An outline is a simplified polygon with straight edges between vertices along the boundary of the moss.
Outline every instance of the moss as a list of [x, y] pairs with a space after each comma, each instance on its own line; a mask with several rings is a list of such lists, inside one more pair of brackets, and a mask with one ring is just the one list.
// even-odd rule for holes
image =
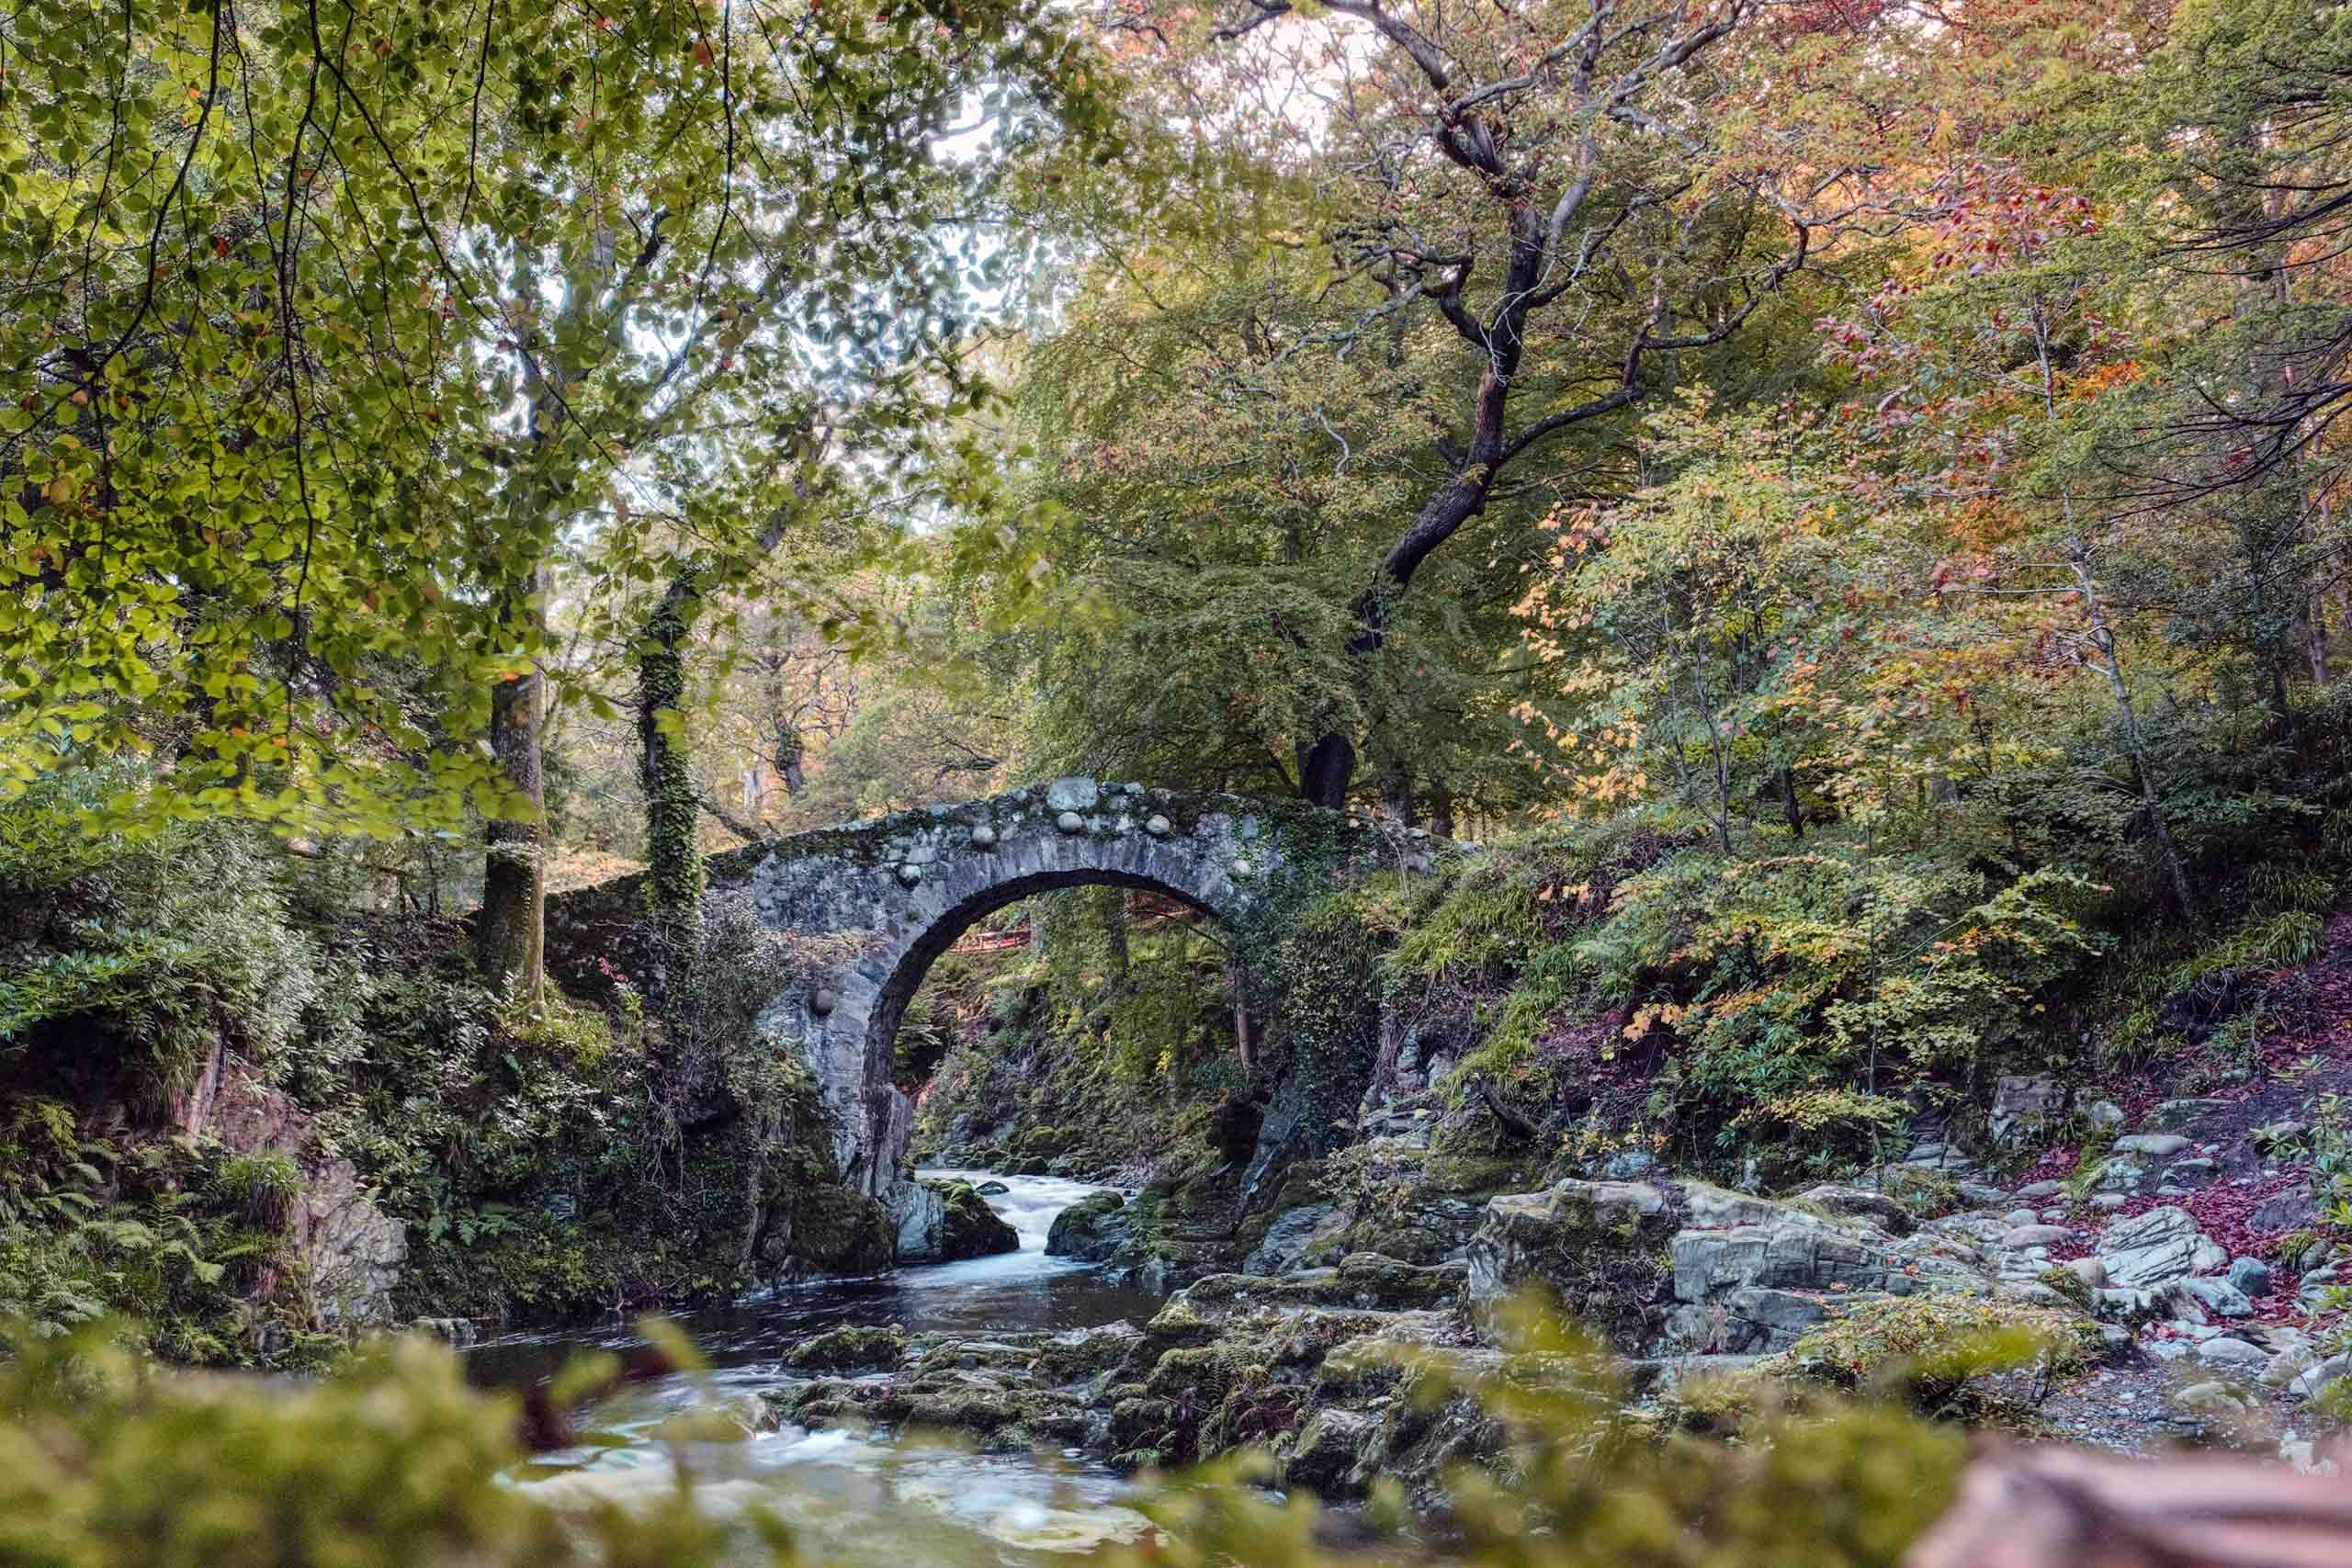
[[798, 1340], [777, 1358], [783, 1365], [797, 1369], [832, 1371], [870, 1367], [895, 1368], [904, 1360], [909, 1339], [903, 1327], [864, 1327], [850, 1325]]
[[1843, 1307], [1833, 1319], [1811, 1331], [1767, 1366], [1848, 1389], [1897, 1392], [1928, 1414], [1983, 1415], [1986, 1404], [1978, 1380], [2031, 1363], [2062, 1377], [2084, 1371], [2101, 1348], [2097, 1325], [2077, 1314], [1989, 1297], [1932, 1292], [1915, 1296], [1873, 1298]]

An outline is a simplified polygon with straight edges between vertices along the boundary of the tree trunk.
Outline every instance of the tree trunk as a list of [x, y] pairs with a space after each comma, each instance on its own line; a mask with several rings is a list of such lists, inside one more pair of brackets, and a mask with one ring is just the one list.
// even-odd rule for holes
[[1780, 775], [1780, 784], [1784, 813], [1794, 840], [1801, 841], [1804, 835], [1804, 818], [1801, 805], [1794, 783], [1792, 768], [1783, 767]]
[[677, 571], [650, 617], [639, 649], [638, 721], [641, 775], [646, 798], [649, 874], [651, 910], [657, 929], [674, 954], [691, 953], [698, 943], [705, 875], [697, 832], [699, 810], [682, 737], [686, 685], [681, 646], [697, 602], [697, 574], [690, 568]]
[[2093, 628], [2094, 645], [2100, 650], [2125, 732], [2127, 745], [2140, 784], [2143, 803], [2165, 870], [2184, 918], [2195, 919], [2199, 909], [2183, 862], [2169, 829], [2154, 765], [2120, 667], [2118, 648], [2086, 560], [2086, 551], [2078, 546], [2070, 564]]
[[1434, 837], [1451, 840], [1455, 832], [1453, 800], [1450, 790], [1442, 783], [1431, 782], [1429, 792], [1430, 808], [1429, 829]]
[[[483, 894], [477, 929], [477, 956], [482, 974], [490, 982], [536, 1004], [544, 996], [545, 802], [541, 744], [545, 676], [536, 664], [498, 685], [492, 694], [489, 742], [509, 785], [528, 803], [527, 818], [493, 820], [486, 825]], [[543, 568], [533, 574], [529, 592], [536, 596], [547, 587]]]

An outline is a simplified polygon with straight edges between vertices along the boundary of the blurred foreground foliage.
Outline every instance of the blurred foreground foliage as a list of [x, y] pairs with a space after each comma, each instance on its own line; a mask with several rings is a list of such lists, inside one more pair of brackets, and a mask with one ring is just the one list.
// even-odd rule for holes
[[[314, 1383], [165, 1371], [129, 1349], [117, 1329], [92, 1327], [66, 1339], [20, 1340], [18, 1359], [0, 1366], [0, 1562], [79, 1568], [120, 1564], [643, 1564], [798, 1562], [787, 1529], [765, 1510], [696, 1506], [690, 1450], [680, 1448], [676, 1491], [633, 1491], [628, 1507], [571, 1493], [560, 1512], [500, 1477], [519, 1460], [517, 1396], [467, 1388], [453, 1353], [417, 1338], [377, 1343]], [[1448, 1476], [1453, 1507], [1441, 1519], [1408, 1517], [1392, 1483], [1376, 1493], [1363, 1530], [1334, 1531], [1311, 1496], [1262, 1492], [1248, 1452], [1180, 1478], [1150, 1482], [1145, 1506], [1163, 1530], [1107, 1561], [1311, 1568], [1345, 1562], [1451, 1562], [1586, 1568], [1892, 1564], [1950, 1502], [1964, 1453], [1964, 1436], [1892, 1404], [1860, 1404], [1786, 1383], [1726, 1424], [1722, 1403], [1700, 1397], [1628, 1415], [1608, 1358], [1552, 1315], [1525, 1308], [1505, 1325], [1506, 1354], [1491, 1371], [1418, 1376], [1410, 1399], [1433, 1417], [1443, 1405], [1502, 1426], [1510, 1439], [1497, 1461]], [[588, 1356], [554, 1381], [552, 1399], [604, 1382], [613, 1359]], [[664, 1352], [692, 1361], [675, 1330], [648, 1325]], [[900, 1533], [876, 1520], [872, 1556], [889, 1556]]]

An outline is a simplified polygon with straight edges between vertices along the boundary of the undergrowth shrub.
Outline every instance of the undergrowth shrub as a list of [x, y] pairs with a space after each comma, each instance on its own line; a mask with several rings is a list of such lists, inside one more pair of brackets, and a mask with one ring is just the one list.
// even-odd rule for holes
[[1780, 1368], [1848, 1390], [1901, 1398], [1928, 1415], [1962, 1419], [1984, 1419], [2001, 1413], [1981, 1380], [2030, 1364], [2053, 1377], [2083, 1372], [2101, 1348], [2096, 1324], [2080, 1314], [1995, 1298], [1947, 1292], [1928, 1293], [1869, 1298], [1837, 1308], [1830, 1320], [1809, 1331], [1776, 1359]]

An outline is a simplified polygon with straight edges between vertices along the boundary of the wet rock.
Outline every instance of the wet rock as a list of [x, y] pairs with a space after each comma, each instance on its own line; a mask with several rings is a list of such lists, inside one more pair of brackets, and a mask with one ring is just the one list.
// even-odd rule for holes
[[[1019, 1250], [1019, 1234], [989, 1208], [985, 1199], [967, 1181], [922, 1184], [933, 1188], [941, 1201], [935, 1231], [922, 1238], [925, 1245], [910, 1256], [944, 1261], [954, 1261]], [[910, 1256], [902, 1247], [907, 1236], [901, 1228], [902, 1257]]]
[[1045, 1251], [1048, 1256], [1069, 1258], [1082, 1261], [1105, 1261], [1111, 1258], [1134, 1235], [1133, 1216], [1127, 1213], [1125, 1197], [1114, 1190], [1093, 1192], [1058, 1212], [1049, 1225]]
[[1316, 1413], [1298, 1432], [1295, 1446], [1282, 1471], [1285, 1485], [1304, 1487], [1328, 1498], [1348, 1495], [1356, 1489], [1348, 1482], [1380, 1425], [1380, 1417], [1370, 1412], [1330, 1406]]
[[975, 1190], [984, 1197], [1007, 1195], [1012, 1190], [1006, 1183], [996, 1180], [989, 1180], [977, 1184]]
[[2248, 1296], [2256, 1298], [2268, 1294], [2273, 1283], [2272, 1272], [2268, 1265], [2261, 1259], [2254, 1257], [2242, 1257], [2231, 1262], [2225, 1276], [2229, 1282]]
[[1336, 1203], [1304, 1204], [1283, 1211], [1268, 1228], [1263, 1238], [1242, 1263], [1243, 1272], [1255, 1275], [1278, 1275], [1299, 1268], [1318, 1246], [1334, 1243], [1346, 1233], [1351, 1216]]
[[783, 1365], [802, 1370], [829, 1371], [898, 1367], [905, 1358], [909, 1341], [905, 1329], [894, 1326], [879, 1327], [844, 1326], [801, 1339], [786, 1348], [777, 1359]]
[[899, 1187], [893, 1196], [892, 1208], [897, 1228], [895, 1245], [898, 1258], [910, 1260], [937, 1258], [945, 1213], [943, 1194], [932, 1184], [922, 1183]]
[[1103, 1325], [1070, 1330], [1050, 1337], [1037, 1351], [1041, 1371], [1065, 1383], [1094, 1378], [1129, 1360], [1145, 1342], [1144, 1332], [1129, 1323], [1116, 1322]]

